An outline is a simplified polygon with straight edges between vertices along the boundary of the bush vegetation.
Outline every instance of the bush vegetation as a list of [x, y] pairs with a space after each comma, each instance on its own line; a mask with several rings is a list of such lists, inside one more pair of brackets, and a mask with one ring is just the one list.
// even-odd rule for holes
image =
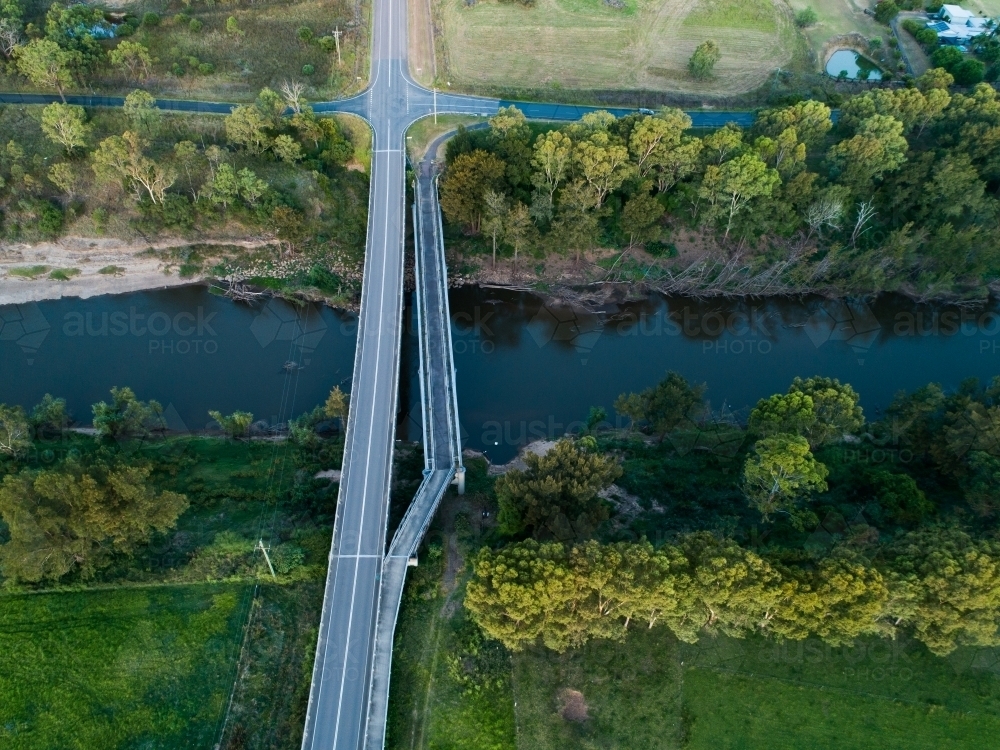
[[[109, 234], [125, 238], [153, 234], [214, 241], [251, 235], [263, 238], [260, 251], [231, 251], [221, 265], [190, 264], [186, 272], [283, 279], [290, 287], [311, 286], [317, 267], [327, 272], [321, 292], [329, 297], [350, 300], [359, 284], [366, 223], [368, 180], [363, 170], [346, 168], [364, 166], [368, 146], [364, 132], [345, 119], [316, 117], [301, 97], [302, 88], [289, 86], [282, 96], [265, 88], [254, 104], [235, 107], [228, 117], [170, 115], [156, 109], [151, 95], [139, 90], [128, 95], [123, 110], [91, 110], [57, 103], [43, 107], [0, 107], [0, 128], [6, 135], [0, 147], [0, 236], [12, 241], [35, 241], [55, 238], [68, 231], [89, 235]], [[296, 110], [290, 118], [281, 116], [286, 105]], [[56, 278], [74, 273], [64, 269]]]
[[[618, 119], [604, 111], [587, 114], [581, 121], [562, 127], [529, 125], [515, 108], [501, 110], [487, 130], [461, 131], [447, 146], [447, 169], [440, 188], [443, 212], [462, 251], [509, 258], [515, 275], [518, 257], [560, 255], [582, 257], [597, 248], [617, 248], [623, 252], [608, 260], [604, 281], [638, 280], [667, 292], [770, 293], [824, 289], [845, 294], [897, 290], [927, 296], [983, 297], [1000, 271], [1000, 261], [989, 230], [993, 210], [994, 150], [982, 134], [1000, 123], [1000, 102], [994, 89], [983, 84], [965, 93], [948, 93], [954, 77], [944, 69], [932, 69], [911, 88], [874, 90], [845, 101], [835, 128], [827, 106], [814, 100], [760, 112], [756, 124], [746, 132], [733, 124], [701, 136], [690, 132], [691, 120], [680, 110], [665, 108], [655, 115], [632, 115]], [[710, 259], [658, 261], [659, 248], [681, 234], [703, 236]], [[642, 244], [652, 251], [645, 257], [634, 252]]]

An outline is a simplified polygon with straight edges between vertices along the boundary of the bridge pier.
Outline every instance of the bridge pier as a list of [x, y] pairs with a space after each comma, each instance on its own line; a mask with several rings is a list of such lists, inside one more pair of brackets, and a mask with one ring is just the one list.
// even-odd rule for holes
[[464, 466], [458, 466], [455, 470], [455, 477], [453, 482], [457, 487], [457, 492], [460, 496], [465, 494], [465, 479], [466, 471]]

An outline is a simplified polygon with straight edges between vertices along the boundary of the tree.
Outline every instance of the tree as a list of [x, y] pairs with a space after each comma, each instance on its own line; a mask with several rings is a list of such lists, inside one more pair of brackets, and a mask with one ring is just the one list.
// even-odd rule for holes
[[874, 115], [861, 123], [856, 134], [851, 138], [835, 144], [828, 152], [828, 158], [840, 181], [857, 192], [867, 191], [872, 181], [881, 178], [885, 173], [897, 169], [906, 161], [907, 140], [902, 136], [903, 124], [892, 116]]
[[64, 90], [72, 84], [72, 54], [49, 39], [33, 39], [26, 44], [15, 48], [14, 55], [18, 70], [36, 86], [56, 89], [65, 105]]
[[242, 146], [251, 154], [261, 154], [271, 146], [271, 139], [266, 131], [270, 124], [258, 107], [250, 105], [240, 105], [232, 108], [231, 113], [225, 119], [225, 126], [227, 139], [230, 143]]
[[622, 212], [621, 223], [622, 228], [629, 236], [629, 246], [636, 244], [645, 244], [659, 240], [662, 232], [659, 222], [665, 211], [664, 206], [649, 193], [652, 184], [643, 184], [638, 192], [630, 199], [626, 203]]
[[791, 391], [787, 394], [778, 394], [759, 400], [748, 417], [748, 428], [753, 434], [764, 437], [768, 437], [782, 433], [803, 436], [807, 435], [816, 427], [817, 415], [814, 402], [810, 395], [801, 391]]
[[484, 206], [483, 196], [487, 190], [500, 190], [505, 172], [504, 162], [493, 154], [479, 149], [459, 156], [449, 166], [441, 183], [440, 200], [442, 210], [449, 221], [456, 224], [463, 224], [474, 233], [479, 232]]
[[721, 58], [721, 52], [717, 43], [712, 40], [707, 40], [698, 45], [688, 62], [688, 69], [692, 77], [701, 80], [707, 79], [712, 77], [715, 65]]
[[485, 217], [481, 228], [492, 238], [492, 266], [496, 268], [496, 255], [498, 238], [504, 236], [506, 221], [509, 211], [505, 196], [493, 190], [487, 190], [484, 194]]
[[983, 81], [985, 76], [986, 67], [983, 61], [972, 58], [965, 58], [950, 69], [954, 77], [956, 85], [965, 86], [972, 86]]
[[720, 216], [726, 219], [725, 237], [728, 238], [735, 216], [744, 210], [754, 198], [770, 196], [776, 186], [780, 184], [780, 178], [777, 171], [770, 167], [755, 153], [746, 153], [718, 166], [710, 165], [706, 168], [698, 195], [708, 201], [710, 207], [709, 216]]
[[961, 485], [967, 502], [974, 512], [980, 517], [988, 517], [994, 515], [1000, 508], [1000, 459], [982, 451], [972, 451], [966, 456], [967, 471], [961, 478]]
[[157, 493], [148, 483], [150, 468], [117, 466], [108, 470], [85, 472], [76, 464], [68, 462], [59, 470], [35, 472], [28, 470], [5, 476], [0, 487], [0, 515], [7, 524], [10, 541], [0, 547], [0, 569], [8, 578], [30, 582], [53, 581], [75, 571], [85, 580], [111, 561], [113, 554], [129, 554], [148, 540], [153, 530], [162, 532], [172, 528], [189, 503], [184, 495], [166, 491]]
[[208, 179], [201, 190], [213, 204], [220, 205], [226, 208], [238, 199], [240, 186], [238, 175], [233, 167], [228, 164], [221, 164], [216, 171], [214, 177]]
[[54, 103], [45, 107], [42, 112], [41, 127], [46, 136], [55, 143], [63, 147], [67, 154], [72, 154], [76, 149], [86, 147], [87, 137], [91, 129], [87, 121], [85, 110], [79, 106]]
[[666, 152], [654, 165], [658, 191], [663, 194], [682, 180], [694, 173], [699, 164], [699, 158], [705, 145], [700, 138], [684, 136], [678, 146]]
[[496, 490], [500, 507], [498, 519], [502, 534], [516, 535], [529, 530], [536, 536], [553, 536], [559, 539], [581, 538], [590, 535], [607, 516], [607, 508], [597, 495], [621, 475], [621, 470], [613, 459], [582, 450], [571, 440], [562, 439], [543, 457], [529, 451], [525, 456], [527, 471], [512, 470], [498, 480]]
[[755, 121], [754, 130], [757, 134], [775, 137], [788, 128], [794, 127], [800, 140], [811, 148], [819, 145], [832, 127], [831, 110], [826, 104], [816, 100], [805, 100], [794, 105], [778, 109], [763, 110]]
[[80, 187], [80, 176], [76, 168], [72, 164], [65, 162], [58, 162], [50, 167], [47, 175], [49, 180], [61, 190], [71, 202], [75, 197]]
[[871, 487], [874, 497], [888, 518], [898, 523], [914, 525], [919, 523], [934, 510], [934, 507], [917, 485], [913, 477], [908, 474], [896, 473], [884, 470], [868, 471], [865, 477], [866, 483]]
[[108, 54], [111, 64], [121, 69], [130, 80], [143, 81], [149, 76], [153, 61], [148, 49], [140, 43], [127, 40], [122, 40], [114, 49], [110, 50]]
[[288, 135], [283, 134], [276, 136], [272, 147], [275, 154], [280, 160], [290, 163], [295, 163], [303, 158], [302, 149], [300, 144]]
[[292, 110], [294, 114], [300, 114], [306, 102], [303, 96], [305, 89], [304, 84], [298, 81], [292, 80], [293, 81], [285, 80], [280, 84], [280, 91], [286, 106]]
[[148, 133], [154, 133], [160, 121], [160, 112], [156, 105], [156, 99], [147, 92], [140, 90], [134, 90], [127, 95], [124, 102], [123, 111], [129, 120], [134, 131], [144, 130]]
[[655, 116], [643, 117], [633, 129], [629, 138], [629, 150], [635, 162], [640, 177], [646, 177], [652, 169], [664, 163], [669, 153], [679, 146], [685, 130], [691, 128], [691, 118], [681, 110], [665, 107]]
[[948, 45], [939, 47], [931, 55], [931, 62], [934, 68], [941, 68], [954, 75], [954, 68], [965, 59], [961, 51], [953, 46]]
[[0, 17], [0, 55], [7, 59], [12, 57], [14, 49], [18, 47], [22, 42], [21, 26], [19, 21], [10, 17]]
[[146, 437], [151, 430], [165, 426], [162, 416], [163, 408], [155, 399], [144, 403], [138, 400], [130, 387], [112, 387], [111, 392], [112, 399], [110, 404], [102, 401], [92, 405], [93, 423], [98, 440], [108, 437], [115, 438]]
[[946, 92], [954, 83], [954, 77], [946, 70], [940, 67], [936, 67], [928, 70], [917, 79], [917, 87], [926, 94], [933, 90], [940, 90]]
[[61, 434], [68, 424], [68, 418], [65, 399], [53, 397], [47, 393], [43, 397], [42, 401], [33, 408], [30, 418], [31, 425], [39, 437], [44, 437], [51, 433]]
[[668, 433], [686, 423], [692, 423], [700, 418], [703, 407], [703, 401], [706, 388], [704, 384], [693, 386], [681, 375], [673, 371], [669, 371], [664, 379], [655, 386], [639, 393], [621, 394], [614, 403], [614, 409], [619, 413], [627, 416], [635, 423], [646, 422], [661, 439]]
[[596, 130], [586, 139], [576, 143], [574, 150], [574, 159], [584, 179], [596, 193], [598, 207], [602, 204], [607, 194], [617, 189], [634, 174], [635, 168], [629, 160], [628, 148], [612, 139], [606, 131]]
[[255, 206], [262, 197], [267, 193], [268, 185], [264, 180], [258, 178], [255, 172], [247, 168], [243, 168], [237, 174], [237, 187], [239, 195], [250, 207]]
[[722, 540], [707, 532], [698, 532], [681, 537], [681, 549], [688, 563], [689, 590], [681, 593], [684, 604], [673, 613], [664, 616], [663, 621], [681, 641], [695, 643], [702, 631], [741, 637], [747, 632], [759, 631], [766, 626], [780, 595], [781, 574], [765, 560], [728, 539]]
[[773, 513], [788, 513], [796, 526], [802, 526], [802, 518], [796, 508], [797, 502], [813, 492], [823, 492], [827, 490], [826, 478], [829, 473], [827, 467], [812, 456], [807, 439], [797, 435], [780, 434], [761, 439], [754, 446], [754, 453], [747, 460], [744, 467], [744, 492], [752, 506], [761, 512], [764, 521], [768, 522]]
[[581, 261], [583, 253], [592, 249], [598, 239], [599, 229], [596, 192], [584, 180], [576, 180], [560, 191], [556, 215], [550, 235], [556, 246], [563, 252], [577, 250], [577, 262]]
[[102, 141], [93, 155], [93, 169], [99, 178], [106, 181], [117, 179], [123, 180], [126, 188], [134, 191], [138, 199], [144, 189], [153, 204], [160, 204], [164, 202], [166, 190], [176, 181], [177, 173], [172, 167], [160, 164], [143, 154], [146, 143], [135, 131], [125, 131], [122, 136], [112, 136]]
[[793, 393], [803, 393], [811, 398], [816, 419], [812, 426], [805, 433], [813, 447], [827, 442], [838, 440], [847, 434], [857, 433], [864, 424], [863, 412], [859, 404], [860, 396], [849, 384], [842, 384], [836, 379], [817, 376], [806, 379], [796, 377], [789, 389], [789, 396]]
[[814, 9], [810, 7], [806, 7], [795, 14], [795, 22], [798, 27], [803, 28], [807, 28], [816, 24], [818, 17]]
[[227, 416], [218, 411], [209, 411], [209, 416], [218, 423], [227, 436], [235, 439], [246, 436], [253, 421], [253, 414], [248, 412], [241, 411], [237, 411]]
[[0, 404], [0, 453], [15, 457], [20, 455], [32, 447], [30, 429], [23, 407], [18, 406], [9, 406], [5, 404]]
[[891, 20], [897, 16], [899, 12], [899, 8], [893, 0], [882, 0], [876, 4], [874, 14], [876, 21], [883, 24], [888, 25]]
[[482, 548], [473, 562], [473, 576], [467, 586], [464, 603], [474, 620], [490, 637], [501, 641], [509, 650], [518, 651], [541, 640], [550, 648], [563, 652], [569, 645], [558, 634], [557, 622], [573, 616], [569, 605], [577, 596], [577, 587], [569, 568], [566, 551], [561, 543], [542, 544], [529, 540], [503, 549], [495, 553], [487, 547]]
[[505, 217], [503, 229], [503, 241], [514, 250], [513, 261], [513, 269], [516, 274], [517, 261], [520, 250], [532, 244], [536, 238], [537, 231], [532, 222], [529, 209], [523, 203], [517, 202], [511, 208]]
[[932, 526], [906, 534], [887, 550], [889, 575], [894, 594], [890, 612], [897, 625], [908, 624], [913, 627], [915, 637], [926, 645], [931, 652], [943, 656], [962, 645], [987, 647], [1000, 645], [997, 627], [1000, 608], [1000, 544], [986, 540], [976, 540], [957, 528]]
[[[535, 171], [532, 176], [532, 182], [538, 192], [543, 198], [538, 204], [542, 208], [535, 210], [545, 219], [551, 219], [554, 196], [555, 192], [566, 177], [571, 161], [573, 146], [571, 138], [557, 130], [551, 130], [544, 134], [540, 134], [536, 140], [531, 164]], [[533, 210], [537, 203], [533, 200]]]
[[340, 419], [343, 424], [346, 424], [349, 411], [349, 395], [342, 391], [339, 386], [334, 386], [324, 404], [324, 413], [327, 418], [332, 419]]
[[786, 595], [777, 607], [775, 617], [768, 623], [768, 632], [779, 637], [800, 640], [814, 634], [833, 646], [851, 646], [857, 637], [888, 634], [883, 619], [889, 598], [889, 590], [882, 575], [858, 556], [846, 550], [838, 550], [829, 557], [822, 559], [813, 571], [787, 571]]

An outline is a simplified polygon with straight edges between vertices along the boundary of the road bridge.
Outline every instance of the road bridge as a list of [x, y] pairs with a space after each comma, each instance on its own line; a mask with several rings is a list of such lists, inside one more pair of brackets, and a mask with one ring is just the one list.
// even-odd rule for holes
[[[405, 218], [405, 132], [412, 123], [435, 112], [491, 116], [502, 106], [515, 104], [533, 119], [575, 120], [598, 107], [504, 101], [429, 91], [410, 79], [407, 63], [407, 8], [405, 0], [374, 0], [370, 85], [362, 94], [339, 101], [313, 104], [316, 113], [347, 112], [363, 117], [372, 125], [373, 141], [367, 236], [358, 338], [340, 489], [302, 746], [303, 750], [383, 750], [393, 634], [407, 569], [445, 491], [453, 478], [463, 479], [447, 296], [447, 277], [433, 164], [426, 160], [419, 166], [414, 214], [417, 242], [417, 310], [420, 332], [421, 386], [425, 452], [424, 480], [386, 553], [387, 524], [398, 391], [402, 318]], [[158, 99], [157, 107], [169, 111], [228, 114], [232, 103]], [[751, 113], [691, 112], [696, 127], [719, 127], [731, 121], [746, 126], [754, 119]], [[123, 98], [91, 95], [66, 95], [66, 102], [86, 106], [122, 107]], [[61, 99], [53, 95], [0, 93], [0, 103], [45, 104]], [[636, 111], [610, 107], [619, 116]]]

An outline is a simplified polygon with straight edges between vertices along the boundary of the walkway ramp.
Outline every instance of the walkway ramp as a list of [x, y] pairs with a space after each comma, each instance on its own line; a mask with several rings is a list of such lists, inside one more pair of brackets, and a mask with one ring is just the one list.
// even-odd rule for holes
[[418, 167], [413, 215], [415, 228], [416, 280], [415, 302], [419, 340], [420, 365], [419, 372], [425, 456], [424, 479], [393, 538], [389, 551], [383, 562], [366, 742], [365, 750], [384, 750], [390, 681], [393, 639], [408, 566], [415, 563], [418, 548], [449, 485], [457, 474], [460, 492], [464, 489], [464, 469], [462, 465], [460, 432], [458, 426], [456, 386], [448, 298], [447, 273], [434, 163], [429, 155]]

